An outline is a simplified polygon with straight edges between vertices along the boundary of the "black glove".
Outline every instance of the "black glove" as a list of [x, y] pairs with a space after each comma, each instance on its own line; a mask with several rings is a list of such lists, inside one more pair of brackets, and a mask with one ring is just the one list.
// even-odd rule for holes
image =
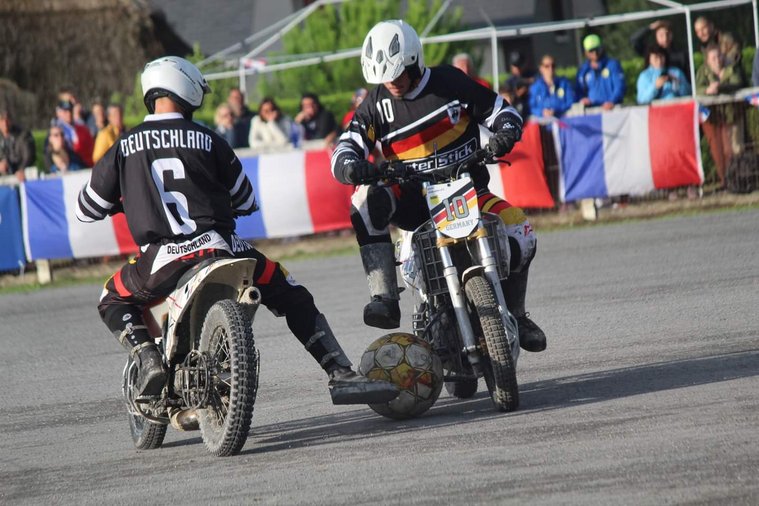
[[504, 155], [512, 150], [516, 142], [520, 140], [522, 132], [521, 126], [516, 123], [508, 120], [489, 140], [488, 146], [496, 158]]
[[106, 213], [110, 216], [113, 216], [119, 213], [123, 213], [124, 211], [123, 202], [124, 201], [120, 200]]
[[372, 163], [365, 159], [358, 159], [347, 164], [344, 174], [346, 180], [352, 184], [357, 185], [372, 183], [378, 180], [380, 175], [379, 169]]

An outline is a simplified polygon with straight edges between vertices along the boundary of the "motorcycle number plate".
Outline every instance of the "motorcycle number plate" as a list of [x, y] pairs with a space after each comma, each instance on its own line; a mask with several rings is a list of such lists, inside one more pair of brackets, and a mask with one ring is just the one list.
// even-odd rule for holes
[[453, 238], [462, 238], [471, 234], [477, 226], [480, 216], [476, 192], [471, 179], [467, 177], [463, 177], [457, 180], [446, 183], [427, 185], [426, 198], [431, 217], [434, 221], [437, 229], [444, 235]]

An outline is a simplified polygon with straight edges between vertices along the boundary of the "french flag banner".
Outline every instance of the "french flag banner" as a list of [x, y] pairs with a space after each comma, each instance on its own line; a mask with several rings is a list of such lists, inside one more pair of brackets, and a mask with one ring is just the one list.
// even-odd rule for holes
[[89, 181], [90, 169], [70, 173], [63, 177], [37, 181], [31, 181], [21, 184], [22, 222], [24, 245], [27, 259], [31, 261], [39, 259], [80, 258], [135, 253], [137, 249], [128, 228], [123, 214], [92, 223], [81, 223], [75, 215], [79, 191]]
[[349, 215], [352, 186], [344, 185], [335, 180], [331, 173], [329, 152], [325, 150], [311, 151], [296, 150], [281, 153], [265, 154], [254, 157], [240, 157], [244, 169], [254, 188], [260, 211], [237, 219], [237, 234], [246, 239], [293, 237], [352, 227]]
[[586, 198], [602, 198], [627, 194], [640, 195], [654, 190], [702, 184], [704, 178], [700, 155], [698, 129], [698, 107], [694, 101], [649, 106], [632, 107], [591, 115], [566, 118], [554, 124], [554, 138], [560, 165], [560, 193], [563, 201], [574, 201]]
[[[512, 151], [503, 158], [509, 162], [487, 166], [491, 177], [489, 188], [494, 194], [503, 198], [514, 206], [530, 208], [552, 208], [555, 204], [548, 187], [545, 172], [540, 127], [537, 122], [527, 122], [524, 128], [521, 141], [517, 143]], [[484, 140], [483, 145], [488, 141]]]

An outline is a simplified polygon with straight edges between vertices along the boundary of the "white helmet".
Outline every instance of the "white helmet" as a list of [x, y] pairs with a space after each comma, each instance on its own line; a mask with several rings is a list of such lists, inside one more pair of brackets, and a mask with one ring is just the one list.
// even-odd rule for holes
[[209, 85], [200, 71], [194, 64], [182, 58], [173, 56], [166, 56], [147, 63], [141, 76], [141, 83], [145, 105], [150, 113], [154, 113], [154, 101], [160, 97], [169, 97], [176, 102], [189, 114], [201, 106], [205, 94], [211, 91]]
[[421, 42], [415, 30], [408, 24], [401, 20], [388, 20], [376, 24], [369, 32], [363, 42], [361, 60], [362, 69], [365, 80], [369, 83], [378, 84], [392, 81], [399, 77], [407, 68], [410, 72], [412, 78], [421, 76], [424, 70], [424, 56]]

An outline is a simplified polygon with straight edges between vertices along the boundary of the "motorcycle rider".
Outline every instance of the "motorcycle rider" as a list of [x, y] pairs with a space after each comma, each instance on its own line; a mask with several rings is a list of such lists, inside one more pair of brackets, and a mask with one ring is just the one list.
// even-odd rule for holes
[[[518, 112], [496, 93], [478, 84], [459, 70], [447, 65], [425, 68], [422, 45], [414, 29], [402, 20], [381, 21], [369, 31], [362, 45], [361, 63], [365, 81], [377, 85], [358, 108], [351, 123], [336, 145], [331, 161], [333, 176], [343, 184], [359, 185], [352, 197], [351, 216], [368, 282], [371, 300], [364, 309], [364, 320], [367, 325], [387, 329], [400, 327], [399, 298], [393, 248], [388, 227], [391, 223], [405, 230], [413, 230], [430, 217], [419, 183], [407, 183], [385, 187], [370, 185], [381, 175], [377, 166], [366, 159], [377, 146], [387, 160], [401, 162], [415, 170], [424, 171], [449, 165], [453, 169], [479, 148], [479, 124], [494, 132], [488, 143], [497, 158], [509, 152], [521, 137], [523, 122]], [[498, 214], [507, 227], [512, 254], [512, 271], [504, 286], [508, 309], [517, 318], [521, 348], [538, 353], [546, 348], [546, 336], [524, 310], [529, 265], [536, 252], [536, 237], [522, 210], [495, 196], [488, 189], [489, 176], [486, 168], [472, 168], [472, 174], [481, 210]]]
[[262, 303], [277, 315], [284, 315], [291, 331], [327, 373], [333, 402], [342, 403], [356, 396], [397, 389], [386, 382], [373, 382], [357, 375], [308, 290], [295, 282], [282, 265], [269, 259], [235, 234], [235, 217], [253, 213], [258, 209], [253, 188], [232, 148], [216, 132], [192, 122], [192, 116], [210, 89], [201, 72], [189, 61], [176, 57], [162, 57], [147, 64], [141, 76], [141, 85], [148, 114], [142, 124], [122, 135], [92, 170], [91, 178], [78, 195], [77, 218], [90, 223], [123, 210], [131, 232], [140, 249], [139, 255], [125, 265], [107, 281], [98, 306], [99, 313], [107, 327], [129, 352], [137, 365], [136, 396], [159, 395], [167, 379], [166, 365], [141, 316], [143, 305], [169, 295], [184, 272], [194, 265], [210, 257], [243, 257], [256, 259], [254, 282], [262, 296]]

